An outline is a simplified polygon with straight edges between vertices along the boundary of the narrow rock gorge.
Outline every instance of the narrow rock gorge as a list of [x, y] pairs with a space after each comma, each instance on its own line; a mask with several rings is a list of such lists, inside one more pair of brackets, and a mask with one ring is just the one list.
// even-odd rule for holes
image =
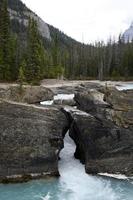
[[[18, 86], [1, 86], [0, 89], [0, 182], [26, 181], [33, 178], [44, 177], [47, 175], [54, 176], [59, 176], [58, 167], [59, 154], [63, 146], [63, 139], [67, 131], [69, 130], [69, 134], [76, 144], [75, 158], [79, 159], [85, 166], [86, 172], [89, 174], [108, 173], [118, 174], [119, 173], [129, 176], [133, 176], [133, 94], [133, 90], [120, 91], [115, 88], [86, 83], [78, 86], [57, 88], [53, 90], [41, 86], [33, 87], [25, 86], [22, 93], [18, 93], [19, 89]], [[39, 102], [52, 100], [52, 105], [40, 105]], [[71, 98], [75, 92], [74, 100], [67, 99], [66, 96]], [[65, 100], [56, 97], [61, 97], [65, 94]]]

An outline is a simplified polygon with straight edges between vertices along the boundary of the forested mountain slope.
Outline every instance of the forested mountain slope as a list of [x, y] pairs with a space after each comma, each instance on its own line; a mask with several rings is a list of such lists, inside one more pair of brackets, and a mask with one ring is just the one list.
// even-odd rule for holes
[[13, 30], [17, 32], [17, 33], [23, 29], [23, 28], [28, 26], [28, 21], [29, 17], [33, 18], [37, 21], [39, 30], [41, 35], [46, 38], [50, 40], [51, 39], [50, 34], [50, 32], [47, 24], [39, 17], [29, 9], [19, 0], [8, 0], [8, 8], [12, 25]]
[[64, 34], [56, 28], [50, 25], [45, 22], [33, 12], [29, 9], [19, 0], [0, 0], [0, 43], [1, 47], [0, 54], [0, 81], [13, 81], [20, 80], [28, 82], [38, 81], [45, 78], [52, 78], [63, 77], [71, 79], [86, 79], [91, 78], [95, 79], [98, 78], [102, 80], [111, 78], [120, 79], [122, 76], [126, 79], [133, 76], [133, 42], [124, 42], [121, 35], [117, 41], [110, 39], [107, 44], [100, 41], [91, 45], [82, 44]]

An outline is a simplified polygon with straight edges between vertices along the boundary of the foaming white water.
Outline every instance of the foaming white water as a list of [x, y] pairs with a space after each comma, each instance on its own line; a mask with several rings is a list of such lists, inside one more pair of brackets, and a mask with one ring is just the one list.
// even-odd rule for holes
[[54, 104], [54, 101], [59, 100], [63, 101], [64, 100], [73, 100], [74, 96], [74, 94], [58, 94], [54, 96], [53, 100], [50, 100], [44, 101], [40, 103], [41, 105], [50, 106]]
[[49, 191], [45, 197], [41, 197], [42, 200], [50, 200], [51, 196], [50, 197]]
[[52, 100], [48, 100], [50, 101], [44, 101], [39, 104], [44, 105], [48, 106], [47, 105], [49, 106], [53, 104], [55, 102]]
[[[76, 148], [74, 143], [72, 139], [70, 138], [68, 134], [67, 134], [64, 141], [64, 149], [61, 151], [60, 155], [61, 159], [59, 163], [59, 170], [61, 175], [60, 180], [61, 193], [59, 197], [59, 200], [64, 200], [67, 198], [63, 198], [65, 192], [70, 195], [68, 195], [67, 199], [72, 200], [115, 200], [119, 199], [111, 187], [110, 181], [107, 181], [103, 179], [99, 179], [98, 177], [87, 175], [85, 172], [84, 165], [81, 164], [79, 160], [75, 159], [73, 155], [74, 155], [75, 149]], [[64, 190], [65, 187], [65, 191]]]
[[133, 89], [133, 83], [126, 83], [128, 84], [123, 84], [115, 87], [117, 88], [117, 89], [121, 91], [124, 90], [126, 90]]
[[72, 141], [67, 134], [65, 138], [65, 147], [62, 151], [60, 155], [61, 159], [59, 163], [59, 168], [61, 176], [60, 178], [41, 180], [32, 181], [27, 183], [19, 184], [10, 184], [6, 185], [0, 184], [0, 200], [133, 200], [133, 184], [132, 180], [120, 180], [112, 178], [99, 176], [90, 176], [85, 173], [84, 166], [77, 160], [73, 156], [75, 149], [75, 145]]
[[99, 175], [103, 176], [110, 177], [122, 180], [128, 180], [128, 177], [124, 175], [120, 174], [115, 174], [103, 173], [99, 173]]
[[58, 94], [54, 96], [54, 100], [72, 100], [74, 98], [74, 94]]

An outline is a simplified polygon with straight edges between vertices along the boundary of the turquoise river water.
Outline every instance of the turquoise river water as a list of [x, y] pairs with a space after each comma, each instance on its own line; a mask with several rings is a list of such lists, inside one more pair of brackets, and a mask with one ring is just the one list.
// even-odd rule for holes
[[84, 167], [80, 162], [73, 157], [73, 154], [75, 150], [75, 145], [67, 134], [65, 138], [65, 146], [60, 155], [61, 159], [59, 162], [59, 170], [61, 175], [59, 179], [52, 178], [44, 180], [39, 180], [31, 181], [27, 183], [20, 184], [16, 184], [0, 185], [0, 200], [133, 200], [133, 181], [125, 180], [119, 180], [111, 178], [107, 178], [100, 176], [91, 176], [86, 174]]

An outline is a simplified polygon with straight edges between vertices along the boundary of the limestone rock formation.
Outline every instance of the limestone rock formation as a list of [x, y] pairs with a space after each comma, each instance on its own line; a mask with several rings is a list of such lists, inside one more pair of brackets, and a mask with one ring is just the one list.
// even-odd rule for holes
[[11, 23], [12, 23], [14, 27], [16, 23], [21, 25], [21, 27], [26, 27], [27, 29], [29, 17], [34, 19], [37, 22], [39, 31], [41, 36], [48, 39], [49, 40], [51, 40], [51, 37], [49, 28], [47, 24], [48, 23], [45, 23], [42, 19], [29, 9], [25, 6], [26, 5], [21, 2], [23, 1], [20, 1], [8, 0], [8, 9], [11, 21]]
[[77, 106], [81, 109], [85, 111], [81, 115], [81, 112], [74, 112], [67, 110], [70, 126], [70, 135], [74, 140], [77, 146], [75, 157], [79, 158], [85, 164], [86, 172], [89, 173], [114, 173], [120, 173], [128, 175], [133, 175], [133, 114], [132, 110], [133, 108], [132, 99], [133, 91], [119, 91], [115, 89], [108, 89], [101, 92], [94, 90], [78, 92], [75, 97], [75, 101], [77, 102]]
[[25, 177], [31, 178], [36, 176], [42, 177], [46, 175], [59, 175], [58, 170], [58, 156], [60, 151], [63, 147], [63, 132], [67, 124], [65, 116], [62, 112], [55, 108], [45, 108], [33, 105], [23, 104], [12, 102], [14, 103], [7, 103], [1, 100], [0, 105], [0, 181], [3, 182], [10, 181], [18, 179], [18, 181], [25, 179]]

